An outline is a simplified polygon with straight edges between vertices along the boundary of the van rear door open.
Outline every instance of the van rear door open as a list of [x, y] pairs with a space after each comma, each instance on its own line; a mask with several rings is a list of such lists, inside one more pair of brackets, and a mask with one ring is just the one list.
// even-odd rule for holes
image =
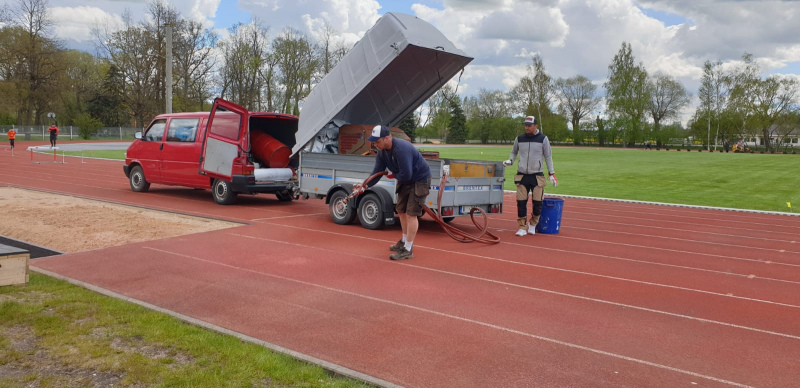
[[242, 143], [247, 141], [246, 137], [248, 121], [248, 111], [239, 105], [217, 98], [211, 111], [203, 144], [203, 149], [200, 159], [200, 172], [212, 177], [228, 181], [232, 180], [233, 161], [239, 156], [242, 149]]

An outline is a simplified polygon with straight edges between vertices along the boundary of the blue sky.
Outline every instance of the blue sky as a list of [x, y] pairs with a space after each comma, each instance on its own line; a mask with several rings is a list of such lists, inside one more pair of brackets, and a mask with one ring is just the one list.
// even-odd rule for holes
[[[508, 91], [524, 76], [534, 54], [540, 55], [549, 74], [556, 79], [582, 75], [593, 81], [601, 94], [609, 64], [624, 42], [631, 44], [636, 61], [641, 62], [650, 73], [660, 72], [673, 77], [696, 96], [704, 61], [721, 61], [727, 66], [735, 66], [745, 52], [752, 53], [766, 74], [785, 74], [800, 80], [800, 1], [772, 0], [748, 1], [732, 0], [288, 0], [168, 0], [183, 17], [201, 21], [225, 38], [227, 28], [238, 22], [249, 23], [253, 14], [275, 35], [288, 26], [313, 37], [326, 22], [341, 34], [341, 39], [352, 44], [386, 12], [409, 13], [432, 24], [458, 47], [476, 59], [465, 68], [458, 91], [464, 96], [477, 94], [482, 89]], [[99, 21], [119, 22], [126, 9], [137, 23], [145, 18], [147, 0], [50, 0], [55, 33], [71, 48], [93, 51], [91, 28]]]

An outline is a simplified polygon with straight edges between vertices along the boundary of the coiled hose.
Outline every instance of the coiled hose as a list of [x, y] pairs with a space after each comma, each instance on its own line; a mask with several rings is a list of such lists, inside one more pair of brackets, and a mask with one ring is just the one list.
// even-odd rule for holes
[[[471, 234], [445, 222], [440, 215], [441, 213], [441, 201], [446, 181], [448, 177], [446, 172], [443, 172], [437, 195], [437, 208], [435, 212], [427, 206], [424, 207], [425, 212], [438, 223], [449, 236], [458, 242], [467, 243], [474, 241], [489, 244], [495, 244], [500, 242], [500, 238], [488, 231], [488, 217], [484, 210], [477, 208], [472, 208], [470, 212], [470, 218], [477, 229], [479, 233], [476, 235]], [[363, 193], [368, 183], [380, 176], [387, 175], [388, 171], [383, 171], [372, 175], [363, 181], [361, 185], [362, 190], [355, 190], [341, 201], [343, 207], [351, 200]], [[476, 212], [482, 215], [482, 224], [479, 224], [475, 217]]]

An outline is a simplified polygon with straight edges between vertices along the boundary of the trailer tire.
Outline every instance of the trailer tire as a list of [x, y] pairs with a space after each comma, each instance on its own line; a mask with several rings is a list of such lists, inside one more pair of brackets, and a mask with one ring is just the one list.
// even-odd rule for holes
[[287, 190], [283, 190], [285, 191], [276, 192], [275, 194], [279, 201], [284, 202], [289, 202], [293, 200], [293, 197], [291, 191]]
[[329, 199], [329, 209], [331, 218], [336, 224], [343, 225], [351, 224], [356, 216], [356, 211], [352, 206], [346, 205], [337, 208], [338, 204], [342, 202], [347, 195], [345, 191], [341, 190], [338, 190], [331, 195]]
[[224, 205], [229, 205], [234, 203], [238, 194], [231, 189], [231, 184], [228, 182], [223, 180], [215, 179], [212, 185], [212, 195], [214, 200], [217, 204]]
[[142, 167], [137, 165], [131, 170], [129, 178], [130, 184], [132, 191], [137, 192], [144, 192], [148, 191], [150, 187], [150, 183], [146, 179]]
[[384, 225], [384, 218], [383, 205], [379, 196], [374, 193], [367, 194], [360, 200], [358, 208], [358, 214], [359, 220], [362, 226], [367, 229], [374, 230], [381, 229]]
[[454, 217], [442, 217], [442, 219], [444, 222], [449, 224], [451, 222], [456, 218]]

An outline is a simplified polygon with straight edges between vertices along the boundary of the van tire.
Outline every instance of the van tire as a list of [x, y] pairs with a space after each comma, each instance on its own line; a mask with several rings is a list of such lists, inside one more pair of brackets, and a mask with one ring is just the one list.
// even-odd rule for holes
[[146, 179], [142, 167], [137, 165], [131, 171], [129, 177], [130, 186], [133, 192], [144, 192], [148, 191], [150, 187], [150, 183]]
[[212, 185], [212, 195], [214, 200], [217, 204], [224, 205], [228, 205], [233, 204], [236, 200], [238, 193], [232, 191], [231, 186], [229, 182], [223, 180], [215, 179]]
[[358, 217], [361, 224], [364, 228], [372, 230], [381, 229], [384, 225], [383, 205], [379, 196], [374, 193], [369, 193], [362, 197], [359, 202], [358, 211]]
[[346, 204], [343, 209], [341, 208], [337, 209], [337, 205], [342, 202], [347, 195], [345, 191], [341, 190], [338, 190], [331, 195], [329, 199], [329, 210], [331, 218], [336, 224], [343, 225], [347, 225], [352, 223], [356, 216], [356, 212], [354, 208]]
[[293, 200], [293, 197], [291, 191], [287, 190], [283, 190], [285, 191], [275, 192], [275, 194], [279, 201], [284, 202], [289, 202]]

